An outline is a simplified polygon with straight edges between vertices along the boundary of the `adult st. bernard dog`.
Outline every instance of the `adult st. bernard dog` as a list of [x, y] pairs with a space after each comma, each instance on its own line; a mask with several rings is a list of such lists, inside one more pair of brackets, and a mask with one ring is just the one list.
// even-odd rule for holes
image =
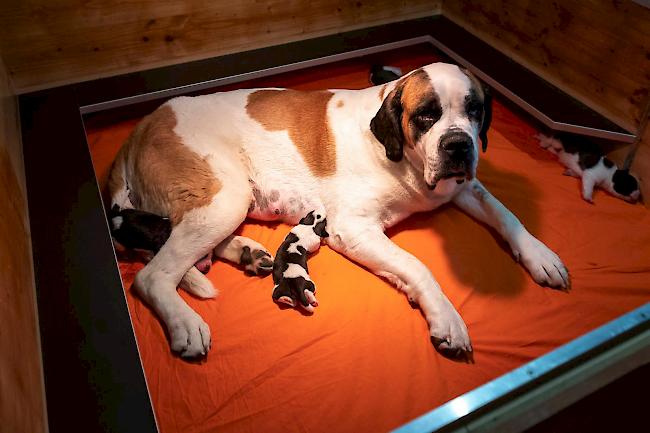
[[212, 250], [218, 256], [238, 263], [244, 254], [250, 260], [268, 260], [268, 252], [255, 241], [232, 234], [246, 217], [297, 224], [311, 210], [327, 215], [327, 245], [390, 281], [419, 306], [429, 325], [431, 338], [437, 349], [452, 356], [469, 354], [472, 350], [466, 326], [429, 270], [415, 257], [394, 244], [383, 232], [413, 213], [431, 210], [451, 201], [468, 214], [496, 229], [510, 245], [515, 259], [520, 260], [537, 283], [568, 290], [570, 277], [559, 257], [525, 229], [516, 217], [485, 189], [476, 177], [479, 137], [485, 150], [491, 114], [488, 94], [470, 73], [451, 64], [433, 63], [390, 83], [361, 90], [298, 91], [283, 89], [240, 90], [194, 97], [180, 97], [170, 100], [140, 122], [118, 154], [109, 177], [111, 208], [138, 209], [170, 218], [172, 230], [168, 240], [135, 279], [135, 289], [160, 317], [169, 331], [172, 349], [189, 358], [207, 353], [211, 343], [209, 326], [178, 296], [177, 285], [203, 297], [215, 296], [213, 285], [193, 265]]

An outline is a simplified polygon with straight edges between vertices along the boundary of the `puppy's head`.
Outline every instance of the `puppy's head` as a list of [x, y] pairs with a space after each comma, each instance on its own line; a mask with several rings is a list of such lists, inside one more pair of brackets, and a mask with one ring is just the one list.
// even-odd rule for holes
[[471, 179], [475, 176], [478, 162], [478, 142], [482, 142], [483, 152], [487, 146], [487, 133], [491, 120], [491, 98], [485, 87], [468, 71], [451, 64], [437, 63], [419, 69], [400, 79], [384, 100], [381, 107], [371, 122], [370, 128], [376, 138], [385, 148], [387, 158], [393, 161], [401, 161], [405, 154], [409, 162], [422, 170], [425, 182], [433, 190], [441, 180], [454, 179], [460, 184], [464, 179]]
[[637, 179], [626, 170], [619, 170], [621, 169], [615, 171], [612, 179], [612, 186], [613, 190], [620, 198], [633, 203], [639, 199], [640, 195], [639, 185]]
[[326, 231], [327, 221], [326, 217], [320, 213], [315, 213], [315, 211], [311, 211], [299, 221], [299, 224], [304, 225], [313, 226], [313, 230], [315, 234], [319, 237], [324, 238], [329, 236], [328, 232]]

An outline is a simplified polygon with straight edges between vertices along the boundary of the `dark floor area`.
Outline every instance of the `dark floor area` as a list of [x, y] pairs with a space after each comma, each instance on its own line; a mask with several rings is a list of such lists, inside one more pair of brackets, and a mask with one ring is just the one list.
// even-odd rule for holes
[[526, 431], [526, 433], [578, 433], [609, 432], [613, 433], [624, 432], [645, 432], [650, 431], [650, 422], [648, 398], [648, 390], [650, 386], [650, 363], [631, 372], [556, 414], [554, 416]]

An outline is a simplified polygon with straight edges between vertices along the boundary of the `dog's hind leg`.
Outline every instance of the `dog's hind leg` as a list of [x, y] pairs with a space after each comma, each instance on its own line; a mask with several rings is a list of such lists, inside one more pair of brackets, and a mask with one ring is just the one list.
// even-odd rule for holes
[[118, 153], [110, 169], [105, 192], [108, 196], [104, 195], [106, 208], [108, 209], [120, 211], [124, 209], [133, 209], [134, 207], [131, 201], [129, 193], [129, 188], [126, 180], [125, 171], [125, 146], [123, 146]]
[[170, 337], [172, 350], [184, 357], [194, 357], [207, 353], [211, 344], [210, 329], [200, 316], [186, 304], [175, 289], [186, 272], [192, 268], [196, 262], [208, 252], [226, 239], [245, 219], [250, 199], [249, 192], [240, 188], [224, 188], [216, 194], [209, 205], [187, 211], [178, 224], [173, 227], [170, 237], [153, 259], [136, 275], [134, 287], [138, 293], [155, 311], [166, 327]]
[[[171, 232], [171, 222], [166, 218], [148, 212], [131, 209], [112, 209], [110, 220], [111, 233], [117, 250], [118, 245], [141, 252], [142, 259], [148, 263], [166, 242]], [[200, 298], [214, 298], [217, 292], [210, 281], [194, 264], [182, 278], [179, 283], [179, 287]], [[115, 203], [114, 208], [120, 208]]]
[[261, 244], [249, 238], [241, 236], [230, 235], [214, 249], [214, 254], [218, 257], [243, 266], [247, 274], [254, 275], [265, 275], [270, 273], [273, 268], [273, 257]]
[[582, 196], [584, 200], [588, 202], [593, 204], [593, 195], [594, 189], [597, 184], [597, 175], [594, 169], [587, 169], [583, 171], [583, 175], [581, 180], [581, 184]]

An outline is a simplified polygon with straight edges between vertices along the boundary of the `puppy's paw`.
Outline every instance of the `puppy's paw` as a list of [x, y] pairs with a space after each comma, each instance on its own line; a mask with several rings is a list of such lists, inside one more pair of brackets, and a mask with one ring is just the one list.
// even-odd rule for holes
[[314, 313], [314, 307], [318, 307], [318, 302], [315, 296], [315, 286], [312, 281], [306, 280], [302, 277], [297, 277], [293, 278], [287, 277], [283, 277], [275, 286], [273, 292], [272, 297], [275, 302], [285, 304], [294, 307], [298, 306], [309, 313]]
[[430, 322], [430, 330], [431, 340], [436, 350], [446, 357], [456, 360], [468, 362], [473, 362], [473, 351], [468, 333], [467, 327], [458, 313], [446, 298], [440, 301], [440, 305], [437, 309], [438, 311]]
[[185, 313], [171, 319], [168, 324], [168, 329], [170, 336], [172, 350], [184, 358], [194, 358], [206, 355], [211, 346], [211, 338], [209, 326], [205, 323], [199, 315], [192, 311], [186, 311]]
[[515, 257], [519, 259], [537, 283], [541, 285], [546, 285], [556, 289], [569, 290], [571, 285], [569, 272], [557, 254], [551, 250], [539, 240], [529, 234], [520, 243], [519, 248], [513, 252]]
[[269, 252], [261, 246], [252, 249], [248, 246], [243, 246], [242, 253], [240, 259], [240, 264], [244, 265], [245, 272], [252, 275], [260, 275], [260, 276], [269, 274], [273, 269], [273, 258]]
[[592, 194], [587, 194], [583, 193], [583, 196], [582, 196], [585, 201], [591, 204], [594, 204], [593, 198]]

